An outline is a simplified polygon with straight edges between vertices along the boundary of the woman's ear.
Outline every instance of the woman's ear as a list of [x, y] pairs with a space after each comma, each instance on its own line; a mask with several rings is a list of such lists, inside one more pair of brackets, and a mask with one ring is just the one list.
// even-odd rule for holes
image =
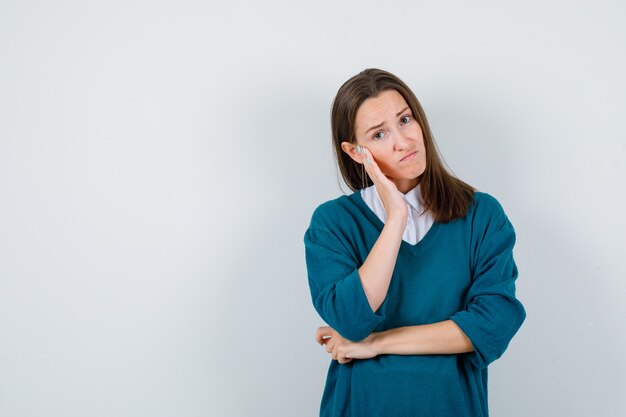
[[341, 146], [342, 150], [350, 156], [355, 162], [359, 163], [363, 163], [363, 155], [359, 153], [357, 149], [357, 145], [346, 141], [342, 141]]

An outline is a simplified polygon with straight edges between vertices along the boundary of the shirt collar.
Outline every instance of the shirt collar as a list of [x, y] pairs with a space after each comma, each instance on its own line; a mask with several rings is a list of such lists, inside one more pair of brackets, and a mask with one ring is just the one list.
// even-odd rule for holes
[[410, 190], [405, 194], [401, 193], [406, 202], [415, 209], [417, 213], [422, 214], [423, 207], [420, 188], [420, 183], [417, 186]]

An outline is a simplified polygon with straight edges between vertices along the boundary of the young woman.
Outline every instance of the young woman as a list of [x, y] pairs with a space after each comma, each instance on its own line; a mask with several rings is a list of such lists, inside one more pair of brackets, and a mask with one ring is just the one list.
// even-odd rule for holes
[[343, 179], [354, 192], [323, 203], [316, 208], [304, 236], [308, 280], [314, 308], [328, 325], [318, 328], [315, 338], [332, 357], [320, 406], [320, 416], [391, 417], [395, 416], [470, 417], [488, 416], [488, 365], [501, 356], [526, 318], [526, 311], [515, 295], [515, 284], [518, 274], [512, 251], [515, 241], [515, 231], [499, 202], [489, 194], [479, 191], [447, 172], [443, 166], [422, 107], [412, 91], [395, 75], [379, 69], [366, 69], [343, 84], [334, 99], [331, 120], [335, 156]]

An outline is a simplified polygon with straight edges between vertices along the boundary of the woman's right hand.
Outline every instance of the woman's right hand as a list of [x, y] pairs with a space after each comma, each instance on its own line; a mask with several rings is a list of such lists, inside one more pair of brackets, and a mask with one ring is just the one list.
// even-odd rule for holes
[[387, 218], [394, 217], [398, 217], [404, 220], [408, 220], [408, 208], [407, 204], [401, 196], [401, 192], [397, 188], [395, 184], [383, 173], [369, 150], [364, 147], [360, 147], [362, 159], [366, 172], [373, 182], [387, 214]]

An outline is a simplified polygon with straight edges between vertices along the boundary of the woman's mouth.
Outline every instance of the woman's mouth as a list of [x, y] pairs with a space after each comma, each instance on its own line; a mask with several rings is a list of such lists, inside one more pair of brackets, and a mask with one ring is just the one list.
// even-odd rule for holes
[[412, 153], [402, 159], [401, 159], [400, 163], [401, 162], [407, 161], [413, 159], [415, 155], [418, 152], [416, 151]]

